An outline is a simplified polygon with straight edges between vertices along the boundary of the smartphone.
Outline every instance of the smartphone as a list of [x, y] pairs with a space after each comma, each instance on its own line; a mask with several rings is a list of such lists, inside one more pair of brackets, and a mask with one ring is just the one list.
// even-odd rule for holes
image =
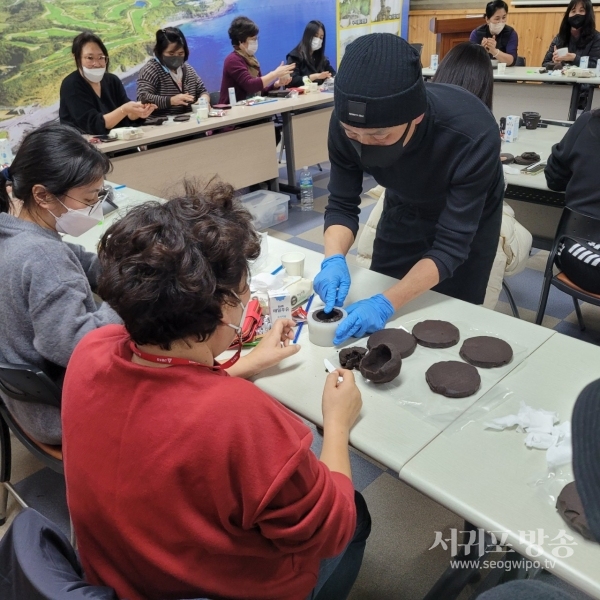
[[106, 143], [114, 141], [117, 141], [117, 138], [106, 135], [96, 135], [89, 141], [96, 140], [96, 141], [92, 143], [95, 143], [101, 142]]
[[528, 175], [536, 175], [543, 171], [545, 169], [546, 163], [544, 162], [540, 162], [529, 166], [521, 170], [521, 173]]

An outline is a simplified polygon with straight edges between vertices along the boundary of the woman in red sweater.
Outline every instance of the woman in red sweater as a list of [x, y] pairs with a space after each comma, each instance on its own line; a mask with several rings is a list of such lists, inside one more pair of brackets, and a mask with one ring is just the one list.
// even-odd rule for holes
[[338, 384], [338, 372], [328, 376], [323, 394], [324, 440], [320, 461], [310, 450], [312, 436], [309, 429], [286, 408], [245, 379], [299, 351], [291, 344], [293, 322], [280, 320], [251, 354], [219, 365], [216, 359], [238, 335], [250, 294], [247, 282], [249, 260], [258, 257], [260, 246], [248, 212], [235, 200], [233, 187], [221, 183], [199, 192], [186, 188], [186, 195], [163, 204], [152, 202], [137, 206], [105, 233], [98, 252], [104, 272], [98, 290], [124, 321], [124, 326], [106, 326], [85, 337], [75, 350], [68, 367], [63, 392], [63, 444], [68, 501], [84, 569], [91, 583], [112, 586], [120, 597], [136, 600], [194, 597], [292, 600], [346, 598], [357, 576], [370, 528], [370, 518], [363, 498], [352, 487], [347, 436], [361, 409], [361, 397], [350, 371], [343, 371], [343, 382]]
[[259, 62], [255, 56], [258, 49], [258, 36], [259, 30], [256, 24], [245, 16], [234, 18], [228, 32], [234, 50], [225, 58], [220, 94], [220, 104], [229, 104], [229, 88], [234, 87], [236, 100], [240, 101], [252, 96], [259, 95], [274, 87], [285, 86], [291, 82], [291, 74], [295, 68], [295, 64], [286, 65], [282, 62], [276, 69], [262, 76]]

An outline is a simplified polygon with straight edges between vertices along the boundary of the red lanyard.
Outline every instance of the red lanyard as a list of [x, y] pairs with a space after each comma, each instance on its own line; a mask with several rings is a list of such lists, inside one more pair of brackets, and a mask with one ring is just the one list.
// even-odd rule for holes
[[176, 365], [193, 365], [215, 370], [226, 370], [236, 363], [240, 358], [242, 346], [242, 340], [238, 337], [238, 348], [235, 355], [224, 363], [210, 366], [188, 359], [158, 355], [144, 352], [137, 347], [133, 341], [130, 341], [129, 346], [132, 352], [141, 359], [157, 364]]

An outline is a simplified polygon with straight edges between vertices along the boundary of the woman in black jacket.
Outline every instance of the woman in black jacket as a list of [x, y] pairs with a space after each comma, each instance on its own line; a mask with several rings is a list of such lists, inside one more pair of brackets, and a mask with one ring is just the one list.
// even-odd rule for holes
[[[594, 9], [590, 0], [571, 0], [566, 10], [558, 33], [552, 41], [543, 61], [543, 67], [549, 63], [579, 66], [581, 57], [585, 56], [589, 57], [588, 67], [594, 69], [600, 56], [600, 33], [596, 30]], [[560, 57], [558, 50], [566, 47], [569, 51]]]
[[[563, 139], [553, 147], [545, 168], [545, 174], [548, 187], [554, 191], [565, 192], [565, 204], [568, 208], [600, 220], [600, 201], [598, 191], [600, 187], [600, 172], [596, 167], [594, 157], [600, 153], [600, 109], [583, 113], [567, 131]], [[556, 262], [561, 269], [573, 283], [591, 293], [600, 294], [600, 244], [565, 237]]]
[[298, 45], [287, 55], [286, 59], [288, 64], [296, 63], [296, 67], [292, 74], [292, 79], [287, 87], [298, 87], [303, 85], [303, 77], [308, 76], [312, 82], [316, 82], [321, 85], [328, 78], [335, 76], [335, 71], [325, 54], [326, 38], [326, 31], [323, 23], [316, 20], [311, 20], [306, 27], [302, 39]]
[[108, 72], [109, 60], [107, 48], [99, 37], [88, 31], [76, 35], [72, 45], [72, 52], [77, 68], [61, 82], [59, 116], [61, 124], [69, 125], [86, 134], [103, 135], [116, 127], [132, 126], [138, 121], [149, 116], [157, 106], [153, 104], [144, 104], [132, 101], [128, 98], [121, 80], [115, 75]]

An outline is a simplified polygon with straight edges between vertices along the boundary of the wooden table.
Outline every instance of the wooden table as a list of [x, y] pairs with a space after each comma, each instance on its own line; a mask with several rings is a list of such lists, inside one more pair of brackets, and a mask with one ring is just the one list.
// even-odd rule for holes
[[[519, 115], [525, 111], [538, 111], [544, 119], [568, 120], [573, 121], [577, 118], [577, 108], [583, 84], [590, 86], [586, 110], [589, 110], [592, 104], [595, 86], [600, 85], [600, 77], [586, 78], [576, 78], [538, 73], [541, 67], [507, 67], [504, 74], [500, 74], [494, 69], [494, 97], [493, 112], [497, 119], [503, 116], [512, 115]], [[429, 68], [423, 68], [423, 75], [426, 79], [431, 78], [435, 75], [435, 71]], [[557, 85], [541, 85], [544, 83], [551, 83]]]
[[[130, 188], [161, 196], [168, 196], [185, 177], [206, 180], [215, 175], [232, 184], [237, 189], [268, 180], [274, 189], [278, 189], [279, 170], [277, 160], [274, 129], [270, 119], [277, 114], [283, 115], [288, 177], [291, 186], [296, 186], [296, 161], [310, 165], [328, 160], [327, 147], [327, 132], [333, 97], [330, 93], [315, 93], [295, 98], [283, 98], [253, 106], [234, 106], [223, 118], [209, 118], [198, 124], [192, 114], [190, 121], [182, 123], [167, 123], [160, 126], [143, 126], [144, 137], [136, 140], [122, 140], [100, 144], [98, 149], [111, 155], [113, 166], [112, 179], [124, 183]], [[199, 134], [231, 127], [233, 130], [203, 137]], [[145, 151], [135, 152], [139, 147], [148, 147]], [[122, 154], [126, 149], [132, 152]]]

